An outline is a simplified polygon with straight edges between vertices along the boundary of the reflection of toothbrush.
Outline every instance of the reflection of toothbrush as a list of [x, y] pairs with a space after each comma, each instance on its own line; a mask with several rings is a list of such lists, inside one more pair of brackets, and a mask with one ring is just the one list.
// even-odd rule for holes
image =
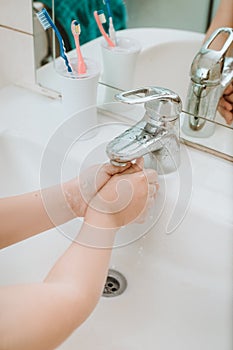
[[106, 22], [106, 19], [103, 11], [101, 10], [99, 11], [94, 11], [94, 16], [99, 29], [101, 33], [104, 37], [110, 47], [115, 47], [115, 43], [110, 39], [108, 35], [105, 31], [102, 24]]
[[106, 5], [107, 9], [108, 17], [112, 17], [112, 14], [110, 4], [110, 0], [103, 0], [103, 3]]
[[106, 5], [107, 9], [108, 16], [109, 22], [109, 36], [111, 40], [115, 43], [116, 41], [116, 37], [115, 30], [113, 24], [112, 13], [110, 5], [110, 0], [103, 0], [103, 3]]
[[49, 29], [47, 28], [52, 28], [54, 31], [57, 37], [59, 43], [60, 49], [60, 54], [63, 59], [64, 59], [68, 72], [72, 72], [72, 69], [69, 63], [69, 62], [65, 49], [64, 43], [61, 35], [59, 31], [49, 15], [46, 9], [44, 7], [41, 11], [36, 14], [40, 22], [44, 29], [45, 30]]
[[115, 44], [116, 42], [116, 38], [115, 29], [114, 29], [112, 17], [109, 17], [109, 35], [111, 39]]
[[83, 58], [80, 47], [79, 36], [81, 32], [81, 27], [77, 20], [73, 20], [71, 24], [71, 29], [75, 42], [77, 55], [78, 61], [78, 65], [77, 70], [79, 74], [85, 74], [86, 72], [86, 65]]

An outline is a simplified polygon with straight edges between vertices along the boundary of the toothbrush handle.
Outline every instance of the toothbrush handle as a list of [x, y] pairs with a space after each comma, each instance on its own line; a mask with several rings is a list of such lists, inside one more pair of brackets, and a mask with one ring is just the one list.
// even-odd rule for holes
[[100, 20], [98, 14], [96, 10], [94, 13], [94, 16], [99, 29], [101, 33], [104, 37], [110, 47], [115, 47], [115, 44], [113, 42], [106, 33]]
[[63, 40], [60, 34], [60, 33], [55, 25], [54, 26], [54, 30], [56, 34], [57, 38], [59, 42], [60, 52], [61, 57], [64, 59], [68, 72], [72, 72], [72, 69], [69, 62], [68, 57], [65, 51], [65, 48]]
[[112, 17], [112, 14], [109, 0], [105, 0], [106, 8], [107, 6], [108, 17]]
[[79, 39], [78, 35], [75, 35], [75, 39], [76, 49], [78, 60], [78, 65], [77, 70], [79, 74], [85, 74], [87, 69], [86, 66], [86, 65], [81, 52]]
[[109, 17], [109, 35], [110, 39], [114, 42], [115, 45], [116, 43], [116, 35], [113, 23], [112, 17]]

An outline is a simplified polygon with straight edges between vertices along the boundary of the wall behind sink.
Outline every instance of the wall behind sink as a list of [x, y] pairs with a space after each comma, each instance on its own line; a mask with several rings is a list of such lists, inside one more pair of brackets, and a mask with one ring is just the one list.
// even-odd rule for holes
[[0, 3], [0, 88], [13, 83], [19, 84], [24, 86], [31, 87], [35, 84], [34, 51], [33, 25], [32, 16], [32, 0], [1, 0]]
[[128, 27], [157, 27], [179, 29], [205, 33], [210, 19], [208, 16], [213, 16], [216, 10], [220, 0], [174, 0], [146, 0], [142, 2], [142, 0], [125, 0], [128, 12]]

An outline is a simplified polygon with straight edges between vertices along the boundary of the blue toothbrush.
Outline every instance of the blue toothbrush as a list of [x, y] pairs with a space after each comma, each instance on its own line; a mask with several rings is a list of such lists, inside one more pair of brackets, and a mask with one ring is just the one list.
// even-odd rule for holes
[[112, 13], [110, 5], [110, 0], [103, 0], [103, 3], [106, 5], [107, 9], [108, 17], [111, 17], [112, 19]]
[[109, 36], [111, 40], [112, 40], [115, 45], [116, 43], [116, 38], [115, 29], [113, 23], [112, 13], [110, 4], [110, 0], [103, 0], [103, 3], [106, 5], [107, 9], [108, 16], [109, 22]]
[[54, 31], [56, 35], [59, 42], [60, 50], [60, 54], [63, 59], [64, 59], [68, 72], [72, 72], [72, 69], [69, 63], [64, 44], [62, 37], [59, 31], [45, 8], [43, 8], [39, 13], [38, 11], [37, 16], [40, 22], [44, 29], [45, 30], [49, 29], [47, 28], [52, 28]]

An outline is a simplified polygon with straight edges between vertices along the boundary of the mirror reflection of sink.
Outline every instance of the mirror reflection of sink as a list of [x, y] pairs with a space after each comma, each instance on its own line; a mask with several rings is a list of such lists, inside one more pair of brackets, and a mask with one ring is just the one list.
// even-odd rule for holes
[[[163, 41], [158, 39], [160, 32], [156, 29], [152, 29], [140, 28], [140, 41], [142, 42], [143, 35], [149, 37], [145, 43], [138, 59], [135, 71], [134, 84], [134, 88], [145, 86], [160, 86], [165, 87], [174, 91], [180, 96], [183, 103], [183, 109], [185, 109], [185, 102], [190, 80], [189, 74], [192, 61], [202, 45], [204, 38], [204, 34], [182, 31], [161, 30], [161, 37]], [[214, 136], [202, 139], [188, 135], [181, 130], [181, 137], [196, 144], [200, 144], [211, 149], [214, 149], [222, 153], [233, 156], [232, 128], [216, 125]], [[226, 126], [225, 119], [217, 112], [215, 120], [219, 123]], [[136, 37], [139, 30], [131, 31], [130, 35]], [[184, 121], [184, 114], [181, 117], [181, 126]]]
[[[134, 86], [146, 86], [148, 85], [163, 86], [176, 92], [184, 102], [189, 82], [189, 73], [191, 62], [201, 46], [201, 40], [191, 40], [186, 39], [182, 40], [162, 43], [148, 48], [142, 51], [137, 63]], [[200, 33], [200, 39], [202, 36]]]
[[[193, 58], [199, 49], [204, 38], [204, 34], [187, 31], [171, 29], [157, 28], [132, 28], [116, 32], [118, 37], [128, 37], [133, 38], [139, 42], [142, 49], [137, 61], [134, 80], [132, 88], [136, 88], [146, 85], [161, 86], [175, 90], [179, 94], [182, 99], [186, 90], [186, 85], [188, 82], [189, 69]], [[56, 91], [59, 86], [57, 77], [54, 71], [55, 70], [52, 62], [38, 69], [38, 79], [46, 80], [46, 86]], [[85, 57], [94, 57], [101, 64], [101, 70], [104, 70], [100, 45], [102, 37], [100, 37], [82, 45], [82, 52]], [[69, 57], [76, 56], [76, 50], [69, 51]], [[101, 76], [100, 81], [108, 84], [108, 82], [103, 80], [103, 76]]]
[[[189, 81], [189, 71], [194, 57], [202, 45], [204, 38], [204, 34], [195, 32], [180, 30], [160, 28], [131, 28], [117, 32], [117, 36], [122, 37], [127, 36], [139, 41], [142, 48], [136, 64], [134, 79], [132, 83], [132, 88], [139, 88], [143, 86], [161, 86], [175, 91], [181, 97], [184, 107]], [[232, 157], [233, 152], [232, 133], [232, 128], [224, 127], [217, 125], [213, 136], [206, 138], [191, 137], [181, 131], [181, 137], [189, 142], [215, 150], [225, 155]], [[54, 91], [59, 86], [52, 62], [39, 70], [38, 75], [38, 80], [40, 83], [40, 76], [43, 81], [46, 81], [46, 85]], [[84, 57], [93, 57], [100, 62], [103, 70], [103, 64], [100, 46], [101, 37], [82, 45], [82, 49]], [[116, 90], [108, 88], [99, 83], [98, 94], [98, 104], [102, 105], [106, 102], [112, 102]], [[227, 125], [218, 112], [216, 116], [216, 121], [224, 126]], [[68, 54], [71, 58], [76, 54], [74, 49]], [[108, 84], [101, 76], [100, 82]], [[125, 108], [121, 108], [123, 114], [126, 109], [126, 105]], [[182, 114], [182, 125], [184, 116]]]
[[[138, 234], [136, 226], [131, 226], [126, 233], [129, 241], [113, 250], [110, 268], [121, 272], [127, 280], [127, 288], [121, 295], [110, 298], [102, 297], [98, 305], [88, 320], [67, 339], [58, 349], [63, 350], [71, 350], [79, 348], [83, 350], [101, 349], [120, 350], [157, 348], [163, 350], [178, 349], [210, 349], [215, 350], [231, 348], [232, 317], [231, 312], [232, 274], [232, 207], [233, 203], [232, 182], [232, 168], [230, 163], [182, 145], [181, 169], [177, 172], [160, 177], [161, 187], [157, 197], [155, 212], [157, 216], [143, 236]], [[16, 244], [1, 251], [0, 262], [2, 269], [1, 284], [41, 281], [55, 261], [69, 245], [70, 241], [55, 228], [40, 235]], [[29, 134], [21, 138], [9, 132], [0, 135], [1, 153], [0, 165], [1, 171], [1, 196], [11, 195], [33, 190], [39, 186], [40, 165], [44, 155], [44, 144], [35, 143]], [[125, 128], [125, 124], [104, 114], [100, 115], [101, 126], [96, 136], [92, 139], [74, 143], [64, 164], [65, 172], [64, 176], [73, 175], [81, 165], [86, 166], [94, 162], [104, 160], [106, 142]], [[48, 183], [52, 181], [53, 175], [48, 169]], [[173, 211], [180, 218], [172, 216]], [[122, 237], [120, 233], [119, 245]]]
[[[201, 40], [186, 40], [182, 41], [174, 42], [160, 44], [143, 51], [139, 58], [135, 78], [135, 86], [144, 86], [153, 84], [157, 86], [165, 86], [179, 94], [182, 100], [184, 110], [186, 97], [190, 80], [189, 75], [190, 68], [193, 58], [199, 50], [201, 45]], [[215, 149], [227, 155], [233, 155], [232, 128], [225, 128], [220, 126], [216, 126], [214, 135], [210, 137], [202, 139], [195, 137], [189, 136], [181, 130], [181, 137], [189, 141], [206, 146], [206, 147]], [[224, 120], [217, 111], [216, 121], [224, 125], [226, 125]], [[181, 119], [181, 126], [184, 122], [184, 117], [182, 114]], [[206, 124], [211, 128], [212, 124], [208, 123]]]

